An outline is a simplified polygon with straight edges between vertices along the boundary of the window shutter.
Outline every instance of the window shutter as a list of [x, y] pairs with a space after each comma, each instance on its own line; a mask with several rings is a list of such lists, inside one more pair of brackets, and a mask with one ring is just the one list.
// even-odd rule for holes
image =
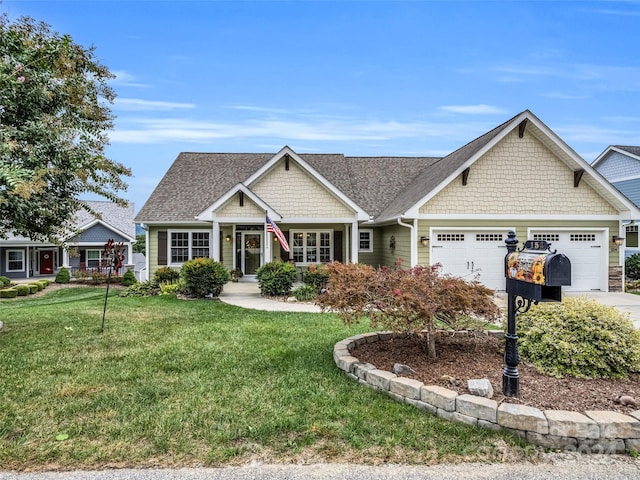
[[[280, 246], [280, 257], [283, 262], [288, 262], [290, 257], [289, 256], [290, 254], [284, 250], [279, 242], [278, 243]], [[289, 231], [282, 231], [283, 234], [290, 246], [291, 249], [292, 247], [290, 241], [289, 235]]]
[[79, 253], [80, 253], [80, 263], [85, 263], [86, 261], [86, 250], [82, 249], [81, 249]]
[[334, 243], [333, 248], [334, 256], [333, 260], [344, 263], [343, 254], [343, 231], [334, 231], [334, 237], [333, 239]]
[[158, 231], [158, 250], [157, 261], [158, 265], [167, 265], [167, 231]]

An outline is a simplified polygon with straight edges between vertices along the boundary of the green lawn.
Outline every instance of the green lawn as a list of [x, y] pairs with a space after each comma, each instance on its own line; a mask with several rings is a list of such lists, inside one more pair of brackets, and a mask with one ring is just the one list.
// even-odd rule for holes
[[100, 334], [104, 289], [66, 287], [35, 298], [0, 302], [0, 319], [5, 323], [0, 335], [0, 467], [6, 469], [123, 466], [229, 465], [256, 459], [268, 462], [329, 461], [367, 463], [391, 462], [432, 463], [445, 461], [494, 460], [518, 443], [509, 436], [445, 421], [392, 400], [347, 378], [332, 362], [333, 344], [367, 327], [347, 328], [331, 314], [275, 313], [241, 309], [215, 301], [183, 301], [167, 297], [139, 298], [109, 297], [105, 334]]

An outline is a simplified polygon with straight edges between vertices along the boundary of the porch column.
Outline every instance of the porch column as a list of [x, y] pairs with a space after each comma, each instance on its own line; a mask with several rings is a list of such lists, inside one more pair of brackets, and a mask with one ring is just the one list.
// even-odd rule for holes
[[219, 222], [213, 220], [212, 231], [212, 249], [213, 251], [211, 257], [215, 261], [220, 262], [220, 227]]
[[130, 265], [133, 265], [133, 247], [132, 243], [129, 243], [128, 245], [127, 256], [128, 262], [126, 262]]
[[25, 270], [26, 278], [30, 278], [30, 271], [32, 262], [30, 248], [27, 244], [26, 251], [25, 266]]
[[352, 224], [351, 233], [351, 261], [354, 263], [358, 263], [359, 241], [359, 232], [358, 221], [354, 220]]
[[264, 263], [268, 263], [272, 261], [272, 236], [269, 231], [268, 233], [266, 221], [264, 227], [264, 236], [263, 234], [264, 242]]
[[[62, 251], [62, 266], [65, 268], [69, 268], [69, 253], [67, 248], [63, 248]], [[130, 257], [129, 257], [130, 259], [132, 258]]]

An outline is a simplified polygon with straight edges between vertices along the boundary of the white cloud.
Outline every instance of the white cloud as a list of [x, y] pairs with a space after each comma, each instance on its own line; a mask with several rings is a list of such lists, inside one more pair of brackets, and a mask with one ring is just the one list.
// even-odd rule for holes
[[508, 112], [501, 108], [489, 105], [483, 104], [476, 105], [459, 105], [443, 106], [439, 109], [449, 112], [463, 114], [479, 115], [492, 114], [505, 114]]
[[121, 70], [111, 71], [115, 75], [115, 79], [111, 80], [111, 83], [118, 86], [139, 87], [148, 87], [148, 85], [140, 82], [138, 80], [135, 76], [125, 71]]
[[154, 101], [130, 98], [117, 98], [114, 103], [114, 108], [121, 110], [130, 111], [170, 110], [179, 109], [191, 109], [195, 108], [195, 105], [191, 103], [181, 103], [161, 101]]

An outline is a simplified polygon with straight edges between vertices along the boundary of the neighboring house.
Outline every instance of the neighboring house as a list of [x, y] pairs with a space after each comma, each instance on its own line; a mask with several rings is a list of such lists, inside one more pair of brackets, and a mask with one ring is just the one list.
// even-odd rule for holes
[[[505, 237], [509, 230], [515, 230], [519, 240], [534, 239], [546, 240], [572, 261], [572, 285], [565, 290], [622, 290], [623, 254], [611, 239], [624, 233], [622, 223], [638, 216], [639, 209], [593, 169], [530, 111], [525, 111], [445, 157], [346, 157], [340, 154], [298, 154], [286, 146], [275, 154], [203, 153], [180, 153], [134, 220], [145, 226], [149, 276], [160, 266], [180, 267], [188, 258], [212, 257], [230, 269], [239, 267], [249, 279], [261, 264], [282, 257], [302, 269], [312, 263], [338, 261], [390, 266], [402, 258], [404, 267], [441, 263], [444, 272], [471, 279], [477, 278], [492, 289], [504, 290]], [[284, 252], [274, 235], [266, 230], [265, 214], [275, 221], [288, 239], [292, 252]]]
[[[612, 145], [599, 155], [591, 165], [620, 191], [636, 205], [640, 207], [640, 146], [626, 146]], [[629, 254], [638, 252], [639, 243], [638, 240], [638, 222], [640, 218], [635, 218], [625, 226], [626, 248], [626, 253]]]
[[144, 253], [133, 253], [133, 262], [134, 268], [133, 268], [136, 279], [141, 282], [148, 280], [147, 276], [146, 263], [146, 259]]
[[53, 276], [63, 266], [69, 268], [74, 273], [85, 270], [90, 272], [100, 267], [101, 256], [106, 242], [112, 238], [116, 243], [122, 242], [126, 248], [124, 265], [131, 263], [132, 255], [132, 246], [135, 241], [134, 207], [131, 203], [126, 209], [108, 201], [86, 201], [101, 216], [100, 220], [85, 210], [79, 211], [74, 220], [74, 232], [70, 237], [63, 239], [65, 247], [50, 243], [32, 240], [21, 237], [11, 236], [5, 240], [0, 240], [0, 274], [13, 279], [29, 278], [36, 276]]

